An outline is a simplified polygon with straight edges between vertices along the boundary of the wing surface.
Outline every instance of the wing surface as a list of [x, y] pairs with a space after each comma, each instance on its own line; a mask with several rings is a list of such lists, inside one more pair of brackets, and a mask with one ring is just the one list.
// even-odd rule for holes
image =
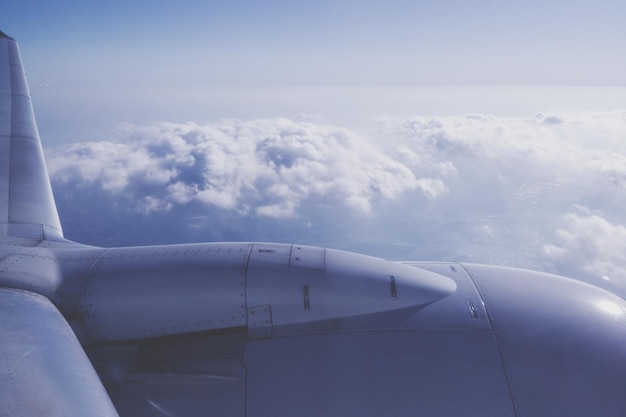
[[0, 416], [62, 416], [66, 417], [91, 416], [112, 417], [118, 415], [96, 373], [70, 327], [55, 306], [46, 298], [30, 292], [5, 288], [0, 288]]

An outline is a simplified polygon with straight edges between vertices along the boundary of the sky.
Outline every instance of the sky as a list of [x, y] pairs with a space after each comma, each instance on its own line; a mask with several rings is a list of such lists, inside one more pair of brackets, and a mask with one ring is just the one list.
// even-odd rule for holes
[[25, 0], [3, 3], [0, 29], [18, 41], [30, 85], [33, 102], [65, 234], [70, 239], [106, 246], [231, 240], [295, 242], [362, 252], [395, 260], [468, 261], [531, 268], [577, 277], [608, 288], [626, 288], [626, 59], [626, 3], [619, 1], [324, 1], [310, 2], [262, 1], [38, 2]]

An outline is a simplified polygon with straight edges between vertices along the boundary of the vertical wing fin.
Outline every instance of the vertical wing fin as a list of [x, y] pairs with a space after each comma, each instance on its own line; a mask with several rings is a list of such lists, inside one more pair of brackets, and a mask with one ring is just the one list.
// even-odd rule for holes
[[37, 239], [59, 239], [63, 237], [62, 230], [48, 175], [33, 111], [30, 94], [17, 44], [15, 40], [0, 31], [0, 236], [12, 236]]

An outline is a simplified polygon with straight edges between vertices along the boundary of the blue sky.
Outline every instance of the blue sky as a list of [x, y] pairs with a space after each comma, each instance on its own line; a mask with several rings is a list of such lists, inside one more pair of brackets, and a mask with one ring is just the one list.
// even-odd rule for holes
[[434, 1], [324, 1], [311, 3], [280, 1], [189, 2], [149, 1], [96, 3], [75, 1], [47, 3], [23, 1], [4, 8], [4, 29], [29, 49], [26, 56], [41, 60], [56, 56], [82, 70], [111, 70], [113, 81], [132, 84], [142, 73], [141, 83], [167, 82], [183, 85], [191, 81], [207, 84], [347, 84], [584, 84], [623, 85], [626, 80], [623, 70], [624, 58], [620, 52], [626, 33], [623, 23], [626, 7], [620, 1], [556, 1], [550, 2]]
[[19, 42], [66, 236], [99, 246], [225, 240], [297, 242], [359, 251], [394, 259], [475, 261], [541, 269], [626, 288], [626, 263], [626, 147], [626, 3], [619, 1], [370, 1], [266, 2], [238, 1], [31, 2], [26, 0], [3, 5], [0, 28]]
[[[3, 30], [15, 37], [28, 49], [26, 56], [57, 57], [73, 61], [82, 58], [81, 69], [120, 70], [119, 80], [129, 82], [125, 70], [135, 83], [137, 74], [157, 64], [163, 66], [156, 72], [174, 77], [183, 75], [209, 83], [223, 84], [284, 83], [326, 84], [333, 83], [392, 84], [425, 83], [448, 84], [624, 84], [626, 77], [620, 68], [625, 63], [620, 52], [626, 33], [623, 23], [626, 7], [620, 1], [550, 1], [503, 2], [484, 1], [322, 1], [318, 2], [252, 1], [215, 2], [211, 1], [146, 1], [101, 3], [76, 1], [42, 2], [13, 2], [3, 9]], [[121, 62], [134, 57], [136, 62]]]
[[[290, 116], [301, 113], [321, 115], [334, 122], [365, 122], [382, 114], [428, 112], [435, 114], [486, 112], [533, 113], [540, 104], [543, 110], [571, 108], [578, 110], [619, 107], [626, 85], [625, 27], [626, 6], [621, 1], [536, 1], [514, 2], [488, 1], [330, 1], [308, 2], [272, 1], [170, 1], [96, 2], [72, 1], [44, 2], [24, 0], [7, 2], [0, 17], [0, 29], [19, 40], [29, 76], [40, 126], [49, 143], [103, 138], [121, 122], [212, 120], [216, 118]], [[486, 94], [443, 91], [440, 95], [417, 89], [406, 98], [407, 87], [445, 85], [510, 85], [609, 86], [592, 92], [526, 94], [524, 90], [491, 90]], [[520, 97], [512, 103], [511, 94]]]

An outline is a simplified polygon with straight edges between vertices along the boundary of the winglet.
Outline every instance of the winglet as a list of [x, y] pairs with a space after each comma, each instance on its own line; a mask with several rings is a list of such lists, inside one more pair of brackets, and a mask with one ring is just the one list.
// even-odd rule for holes
[[0, 236], [12, 236], [24, 238], [57, 240], [64, 238], [54, 199], [36, 124], [29, 91], [23, 66], [16, 41], [0, 31]]

